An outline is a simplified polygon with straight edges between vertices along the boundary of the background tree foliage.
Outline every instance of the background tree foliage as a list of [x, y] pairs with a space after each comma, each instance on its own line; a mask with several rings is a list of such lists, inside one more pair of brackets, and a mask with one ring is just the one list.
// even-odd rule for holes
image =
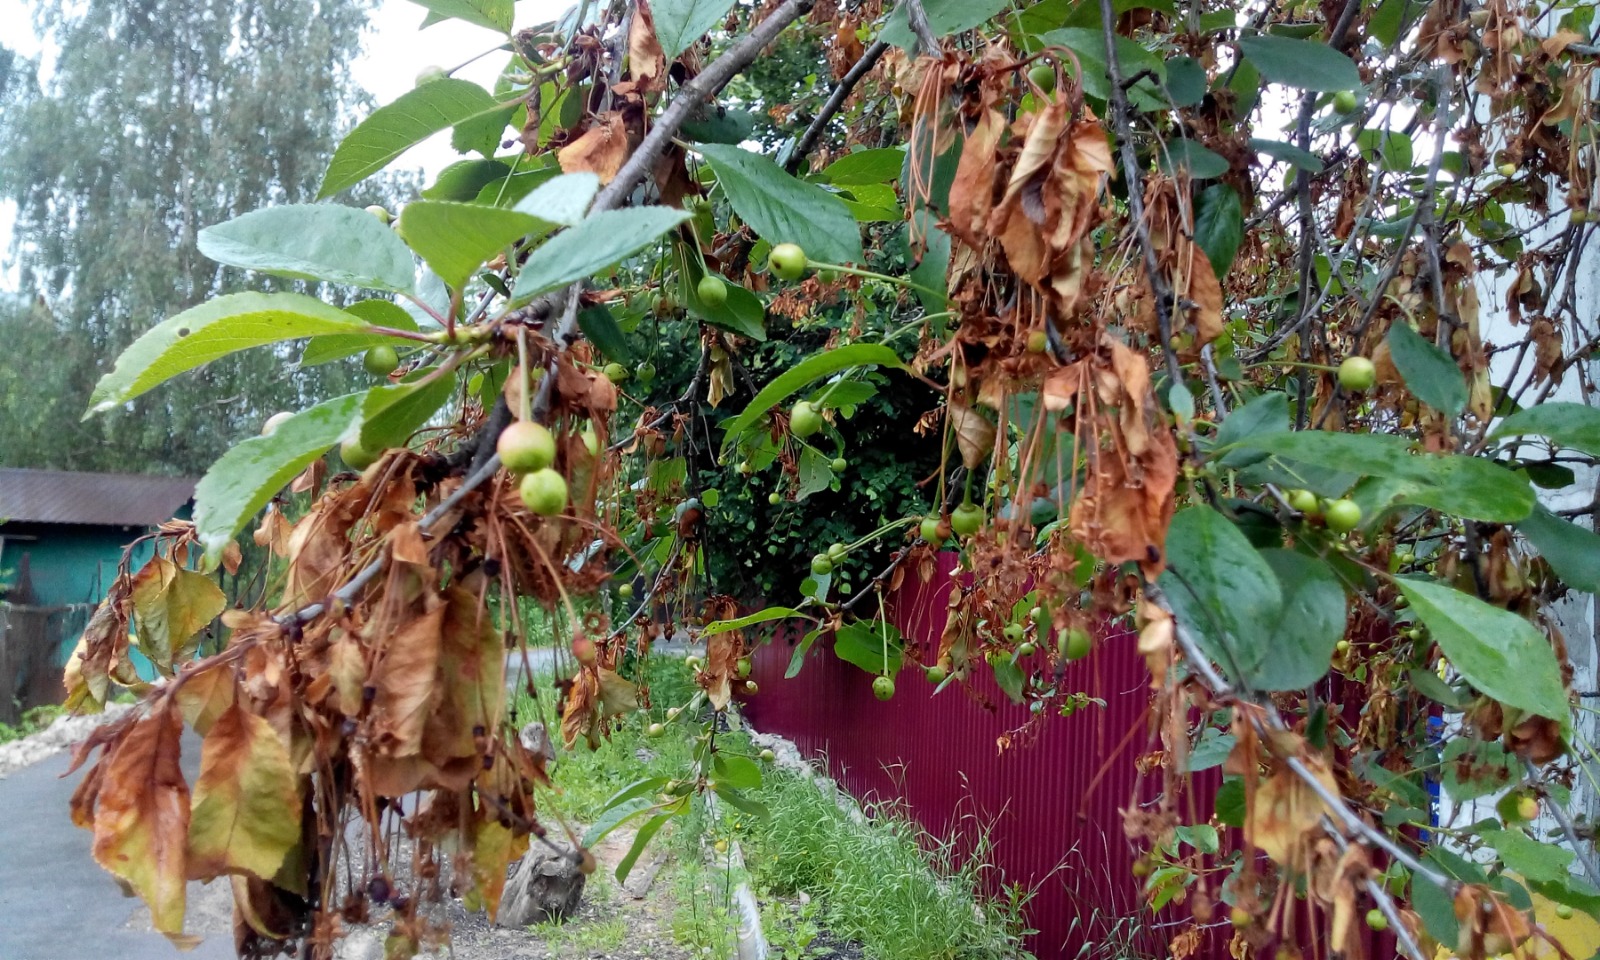
[[[206, 259], [195, 246], [198, 229], [265, 204], [310, 199], [337, 136], [369, 102], [348, 74], [371, 8], [367, 1], [131, 2], [36, 4], [37, 28], [52, 54], [49, 76], [7, 50], [0, 68], [0, 193], [17, 204], [13, 259], [25, 289], [20, 303], [0, 308], [0, 334], [11, 358], [3, 372], [0, 461], [8, 465], [141, 472], [200, 472], [274, 410], [297, 407], [347, 386], [349, 371], [337, 365], [295, 374], [288, 353], [264, 352], [227, 359], [124, 412], [80, 424], [81, 410], [104, 364], [153, 322], [226, 291], [263, 285]], [[383, 196], [382, 184], [367, 189], [373, 199]]]

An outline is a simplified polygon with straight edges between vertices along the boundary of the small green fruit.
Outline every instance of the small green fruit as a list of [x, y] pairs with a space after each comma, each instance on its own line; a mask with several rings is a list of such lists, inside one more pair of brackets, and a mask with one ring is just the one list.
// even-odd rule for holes
[[970, 502], [964, 502], [952, 512], [950, 522], [953, 532], [960, 537], [968, 537], [976, 533], [982, 526], [985, 518], [982, 508]]
[[1565, 904], [1558, 904], [1555, 908], [1555, 914], [1558, 918], [1563, 920], [1570, 919], [1574, 916], [1574, 909], [1571, 905]]
[[714, 308], [722, 305], [726, 302], [728, 293], [726, 283], [718, 276], [711, 274], [706, 274], [699, 281], [696, 288], [696, 292], [698, 297], [704, 305]]
[[1517, 813], [1522, 821], [1533, 821], [1539, 816], [1540, 808], [1538, 800], [1534, 797], [1525, 795], [1517, 803]]
[[263, 424], [261, 431], [262, 436], [269, 436], [276, 432], [279, 426], [286, 421], [291, 418], [294, 414], [288, 411], [280, 411], [269, 417]]
[[358, 437], [352, 437], [343, 441], [340, 446], [340, 454], [345, 463], [354, 470], [363, 471], [377, 461], [381, 455], [382, 451], [369, 451], [361, 445]]
[[392, 216], [386, 208], [381, 205], [374, 204], [366, 207], [365, 211], [373, 216], [386, 226], [392, 221]]
[[828, 547], [827, 552], [830, 559], [837, 562], [847, 555], [849, 549], [842, 543], [834, 543]]
[[819, 553], [813, 557], [811, 564], [811, 570], [814, 575], [819, 576], [826, 576], [832, 573], [834, 569], [833, 562], [826, 553]]
[[568, 487], [565, 478], [553, 469], [545, 468], [528, 473], [522, 479], [519, 489], [522, 500], [531, 512], [540, 516], [553, 516], [564, 512], [568, 501]]
[[1365, 918], [1368, 926], [1374, 931], [1381, 932], [1388, 929], [1389, 923], [1387, 916], [1380, 909], [1374, 908], [1368, 911]]
[[1092, 648], [1092, 639], [1087, 631], [1077, 626], [1064, 631], [1064, 638], [1058, 640], [1058, 651], [1063, 659], [1070, 661], [1078, 660], [1088, 655]]
[[1341, 385], [1347, 390], [1354, 392], [1363, 392], [1373, 387], [1376, 381], [1376, 368], [1370, 359], [1360, 356], [1352, 356], [1346, 358], [1338, 367], [1338, 378]]
[[1503, 163], [1497, 166], [1497, 172], [1504, 178], [1508, 179], [1514, 176], [1517, 172], [1517, 168], [1514, 164], [1508, 163]]
[[703, 661], [697, 656], [691, 656], [685, 657], [685, 666], [692, 671], [699, 671], [703, 665]]
[[1048, 337], [1044, 331], [1033, 331], [1029, 333], [1027, 341], [1027, 350], [1032, 353], [1041, 354], [1045, 353], [1048, 348]]
[[624, 382], [629, 379], [630, 373], [624, 366], [616, 362], [612, 362], [606, 364], [603, 368], [603, 372], [606, 377], [614, 383], [619, 383]]
[[831, 461], [830, 467], [834, 473], [842, 473], [848, 466], [847, 460], [841, 457]]
[[592, 425], [587, 425], [581, 435], [584, 446], [590, 456], [595, 457], [599, 456], [600, 452], [600, 445], [598, 436]]
[[1247, 911], [1240, 907], [1233, 907], [1230, 912], [1230, 922], [1235, 928], [1242, 929], [1251, 925], [1253, 921], [1252, 915]]
[[552, 433], [544, 425], [531, 421], [517, 421], [506, 427], [497, 440], [496, 448], [501, 458], [502, 465], [514, 473], [523, 474], [549, 467], [554, 462], [556, 454], [556, 442]]
[[375, 376], [386, 377], [399, 366], [399, 357], [394, 347], [386, 345], [381, 345], [370, 348], [363, 357], [363, 365], [367, 372]]
[[1056, 87], [1056, 71], [1045, 63], [1037, 63], [1028, 71], [1028, 77], [1032, 84], [1040, 89], [1041, 93], [1048, 94], [1053, 93]]
[[1302, 489], [1297, 489], [1289, 492], [1287, 499], [1291, 507], [1297, 511], [1307, 516], [1316, 516], [1319, 512], [1319, 501], [1315, 494], [1308, 490]]
[[798, 401], [791, 410], [790, 428], [792, 433], [799, 438], [807, 438], [817, 433], [822, 428], [822, 417], [808, 401]]
[[617, 591], [618, 596], [623, 599], [630, 599], [634, 594], [634, 589], [631, 583], [624, 582], [618, 586]]
[[769, 494], [768, 499], [769, 504], [775, 506], [781, 504], [783, 497], [777, 492], [773, 492]]
[[1035, 644], [1029, 641], [1025, 641], [1017, 646], [1017, 653], [1019, 658], [1023, 658], [1031, 656], [1036, 652], [1036, 648]]
[[1347, 116], [1355, 112], [1359, 106], [1359, 99], [1354, 91], [1344, 90], [1335, 94], [1333, 101], [1333, 108], [1340, 116]]
[[432, 82], [446, 78], [447, 74], [443, 67], [432, 65], [424, 68], [415, 75], [415, 86], [419, 87]]
[[793, 282], [800, 279], [804, 274], [808, 261], [805, 252], [797, 243], [782, 243], [773, 247], [769, 255], [768, 264], [769, 270], [780, 279]]
[[657, 372], [656, 366], [651, 361], [646, 361], [638, 366], [634, 374], [636, 378], [641, 385], [646, 385], [653, 381]]
[[936, 664], [930, 667], [926, 670], [926, 678], [932, 683], [936, 685], [942, 683], [947, 679], [948, 673], [944, 668]]
[[940, 521], [938, 517], [932, 516], [923, 519], [919, 526], [919, 536], [929, 544], [937, 545], [943, 542], [943, 538], [939, 534]]
[[759, 689], [758, 684], [752, 680], [746, 680], [744, 684], [744, 689], [747, 694], [753, 695], [757, 693]]
[[773, 762], [775, 759], [775, 753], [770, 749], [764, 749], [760, 751], [759, 757], [764, 762]]
[[1051, 620], [1050, 612], [1042, 606], [1035, 606], [1028, 613], [1029, 618], [1041, 632], [1042, 637], [1044, 631], [1049, 627]]
[[647, 735], [653, 738], [661, 736], [664, 732], [665, 728], [663, 724], [659, 722], [655, 722], [650, 724], [647, 730]]
[[741, 461], [736, 468], [737, 472], [741, 475], [748, 476], [752, 474], [754, 469], [752, 464], [748, 461]]
[[1024, 638], [1024, 629], [1021, 624], [1012, 623], [1005, 626], [1002, 631], [1005, 639], [1012, 643], [1018, 643]]
[[719, 854], [727, 854], [729, 847], [729, 843], [725, 840], [719, 839], [713, 845], [715, 852]]
[[747, 678], [750, 674], [753, 668], [752, 660], [748, 657], [741, 657], [736, 662], [736, 672], [739, 678]]
[[666, 712], [666, 717], [669, 722], [675, 720], [681, 713], [681, 707], [671, 707]]
[[889, 676], [880, 676], [874, 679], [872, 686], [874, 696], [881, 701], [891, 700], [895, 693], [895, 681]]
[[1350, 649], [1351, 645], [1348, 640], [1341, 639], [1335, 643], [1335, 650], [1337, 654], [1344, 654]]
[[831, 285], [835, 283], [840, 279], [840, 275], [837, 270], [831, 269], [823, 269], [818, 272], [817, 277], [820, 283], [827, 285]]
[[1339, 499], [1328, 502], [1324, 508], [1324, 519], [1329, 529], [1337, 533], [1345, 533], [1358, 526], [1362, 518], [1362, 511], [1356, 503], [1347, 499]]

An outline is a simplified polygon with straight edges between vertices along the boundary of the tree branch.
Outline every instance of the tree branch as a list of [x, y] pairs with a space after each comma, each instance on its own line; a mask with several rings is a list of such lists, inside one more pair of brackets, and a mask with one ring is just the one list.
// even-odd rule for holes
[[817, 144], [829, 123], [858, 84], [873, 68], [890, 46], [885, 42], [879, 39], [866, 49], [860, 58], [841, 79], [822, 108], [796, 144], [785, 166], [788, 173], [794, 175]]

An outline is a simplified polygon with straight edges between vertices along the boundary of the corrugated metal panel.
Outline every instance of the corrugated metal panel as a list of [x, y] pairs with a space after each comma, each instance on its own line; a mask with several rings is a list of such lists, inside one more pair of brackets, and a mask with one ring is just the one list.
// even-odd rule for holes
[[10, 521], [97, 525], [153, 526], [167, 520], [192, 497], [196, 483], [194, 479], [139, 475], [82, 473], [0, 467], [0, 522]]
[[[1157, 784], [1137, 785], [1134, 760], [1151, 748], [1146, 712], [1149, 701], [1149, 678], [1132, 635], [1106, 637], [1091, 656], [1068, 667], [1080, 690], [1107, 701], [1104, 710], [1090, 706], [1067, 718], [1049, 717], [1035, 742], [999, 751], [996, 739], [1024, 725], [1028, 711], [1005, 700], [984, 672], [971, 695], [953, 686], [934, 698], [932, 686], [913, 673], [902, 674], [893, 702], [878, 702], [871, 694], [871, 677], [817, 644], [797, 678], [782, 679], [796, 637], [784, 636], [758, 650], [754, 671], [762, 692], [744, 706], [756, 728], [790, 738], [808, 755], [827, 758], [831, 774], [860, 799], [897, 801], [935, 834], [966, 833], [978, 824], [989, 824], [993, 858], [1007, 881], [1039, 885], [1029, 918], [1039, 931], [1032, 948], [1044, 960], [1075, 956], [1086, 937], [1085, 926], [1096, 907], [1114, 917], [1137, 914], [1137, 881], [1131, 877], [1132, 852], [1123, 835], [1121, 809], [1130, 806], [1137, 788], [1148, 801]], [[909, 578], [890, 614], [909, 641], [937, 645], [955, 556], [946, 554], [938, 576], [926, 585]], [[1152, 952], [1165, 955], [1166, 940], [1181, 928], [1178, 923], [1164, 929], [1147, 927]], [[1203, 954], [1225, 957], [1224, 937], [1215, 937]], [[1208, 805], [1213, 789], [1196, 785], [1195, 802]]]

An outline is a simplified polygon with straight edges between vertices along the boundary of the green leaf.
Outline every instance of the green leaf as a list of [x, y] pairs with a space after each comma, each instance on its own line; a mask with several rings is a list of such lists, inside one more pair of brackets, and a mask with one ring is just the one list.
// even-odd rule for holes
[[712, 166], [735, 212], [761, 237], [774, 244], [789, 242], [798, 243], [812, 260], [837, 263], [860, 262], [863, 258], [859, 227], [842, 200], [823, 189], [790, 176], [768, 158], [731, 145], [703, 144], [698, 148]]
[[1167, 60], [1168, 77], [1166, 86], [1175, 106], [1181, 107], [1192, 106], [1201, 102], [1204, 98], [1207, 88], [1207, 81], [1205, 69], [1197, 60], [1186, 56], [1178, 56]]
[[1524, 618], [1440, 583], [1403, 579], [1396, 581], [1420, 619], [1457, 671], [1471, 684], [1486, 695], [1505, 704], [1567, 724], [1571, 713], [1559, 666], [1549, 640]]
[[848, 623], [839, 627], [834, 636], [833, 652], [840, 658], [873, 675], [895, 675], [901, 667], [901, 640], [899, 632], [893, 625], [881, 620]]
[[1426, 808], [1430, 800], [1428, 792], [1408, 777], [1393, 772], [1375, 762], [1371, 756], [1363, 756], [1360, 761], [1358, 770], [1359, 774], [1380, 789], [1388, 791], [1406, 805], [1415, 808]]
[[114, 408], [142, 394], [177, 375], [242, 349], [322, 334], [360, 332], [363, 323], [356, 317], [310, 296], [292, 293], [238, 293], [219, 297], [167, 319], [142, 335], [119, 356], [112, 370], [101, 377], [94, 390], [85, 417]]
[[435, 22], [442, 19], [459, 19], [504, 34], [509, 34], [513, 25], [514, 0], [410, 0], [430, 11], [429, 22]]
[[599, 188], [599, 178], [589, 171], [556, 176], [541, 183], [516, 203], [515, 210], [520, 213], [531, 215], [550, 225], [575, 227], [581, 224]]
[[1290, 143], [1266, 139], [1252, 138], [1248, 141], [1250, 148], [1258, 153], [1266, 155], [1277, 161], [1283, 162], [1302, 169], [1312, 174], [1319, 173], [1325, 168], [1321, 158]]
[[1573, 402], [1550, 402], [1519, 411], [1503, 419], [1490, 436], [1495, 439], [1530, 434], [1542, 435], [1559, 446], [1574, 449], [1600, 458], [1600, 409]]
[[1257, 397], [1241, 407], [1237, 408], [1224, 419], [1218, 429], [1216, 439], [1216, 449], [1224, 452], [1218, 463], [1226, 467], [1241, 468], [1267, 458], [1269, 454], [1262, 450], [1235, 446], [1248, 438], [1276, 433], [1287, 433], [1290, 429], [1288, 396], [1281, 392], [1268, 392]]
[[597, 213], [586, 218], [580, 224], [558, 234], [533, 251], [523, 264], [513, 291], [513, 300], [522, 301], [596, 274], [656, 243], [662, 236], [690, 217], [686, 211], [666, 207], [648, 206]]
[[1209, 185], [1195, 200], [1194, 215], [1195, 219], [1194, 240], [1206, 255], [1218, 280], [1225, 277], [1233, 262], [1242, 239], [1244, 223], [1241, 199], [1232, 186], [1223, 183]]
[[1303, 689], [1327, 674], [1335, 645], [1343, 637], [1346, 621], [1346, 596], [1340, 580], [1330, 566], [1322, 560], [1288, 550], [1270, 549], [1260, 552], [1278, 579], [1282, 594], [1282, 606], [1265, 645], [1270, 654], [1264, 657], [1251, 679], [1252, 686], [1259, 690], [1280, 691]]
[[1445, 706], [1460, 710], [1470, 705], [1470, 698], [1464, 695], [1446, 682], [1436, 674], [1426, 669], [1413, 669], [1406, 672], [1407, 679], [1418, 692], [1432, 700]]
[[1228, 172], [1229, 164], [1225, 158], [1195, 141], [1187, 139], [1174, 139], [1166, 144], [1166, 148], [1159, 156], [1159, 166], [1165, 172], [1172, 175], [1178, 167], [1186, 168], [1194, 179], [1209, 179], [1219, 177]]
[[[940, 38], [974, 28], [1000, 13], [1007, 5], [1005, 0], [923, 0], [923, 8], [934, 36]], [[882, 41], [910, 51], [916, 41], [909, 27], [903, 3], [896, 3], [879, 36]]]
[[[1086, 94], [1100, 101], [1107, 101], [1110, 95], [1109, 67], [1107, 63], [1103, 31], [1097, 26], [1093, 28], [1071, 27], [1051, 31], [1040, 36], [1040, 41], [1046, 45], [1066, 47], [1074, 53], [1082, 70], [1081, 83]], [[1167, 75], [1165, 62], [1136, 42], [1117, 34], [1115, 38], [1115, 48], [1122, 76], [1129, 77], [1144, 71], [1152, 72], [1159, 83], [1164, 83]], [[1156, 110], [1166, 108], [1169, 104], [1147, 77], [1128, 89], [1129, 100], [1141, 110]]]
[[511, 166], [498, 160], [469, 159], [452, 163], [441, 171], [433, 185], [423, 190], [420, 195], [425, 199], [470, 202], [478, 198], [480, 191], [489, 184], [502, 180], [511, 174]]
[[409, 246], [427, 263], [447, 286], [459, 292], [479, 267], [522, 237], [547, 233], [551, 226], [530, 215], [500, 208], [448, 201], [419, 200], [406, 204], [399, 218]]
[[1008, 657], [992, 662], [991, 667], [996, 684], [1012, 703], [1018, 704], [1022, 703], [1025, 678], [1019, 665]]
[[603, 805], [602, 810], [607, 810], [639, 797], [645, 797], [656, 793], [662, 790], [667, 786], [669, 779], [665, 777], [650, 777], [637, 780], [614, 793]]
[[1499, 855], [1506, 868], [1532, 881], [1554, 882], [1562, 880], [1568, 873], [1568, 869], [1574, 858], [1572, 851], [1554, 843], [1541, 843], [1516, 830], [1491, 829], [1481, 831], [1481, 836]]
[[1231, 753], [1236, 743], [1236, 737], [1210, 726], [1203, 729], [1200, 739], [1189, 754], [1187, 770], [1191, 773], [1197, 772], [1221, 766]]
[[762, 783], [762, 775], [759, 767], [749, 758], [736, 755], [719, 753], [714, 756], [713, 765], [714, 776], [718, 783], [737, 789], [758, 789]]
[[703, 273], [697, 260], [689, 254], [688, 246], [679, 244], [680, 272], [684, 280], [679, 289], [688, 313], [715, 325], [763, 343], [767, 338], [764, 325], [765, 309], [759, 297], [742, 285], [725, 280], [727, 296], [723, 303], [713, 306], [700, 299], [698, 285]]
[[655, 808], [657, 804], [649, 797], [638, 796], [606, 809], [584, 834], [580, 844], [584, 847], [592, 847], [615, 829], [631, 819]]
[[1246, 795], [1242, 776], [1227, 776], [1223, 781], [1216, 794], [1213, 808], [1219, 823], [1227, 826], [1244, 827], [1247, 808]]
[[740, 811], [757, 817], [766, 818], [770, 816], [770, 812], [764, 804], [748, 797], [738, 790], [718, 783], [713, 789], [717, 796]]
[[833, 162], [821, 172], [821, 176], [834, 185], [861, 185], [886, 183], [899, 177], [905, 163], [905, 149], [897, 148], [867, 149], [848, 154]]
[[1168, 568], [1160, 580], [1177, 616], [1199, 641], [1203, 651], [1237, 682], [1253, 684], [1267, 659], [1278, 654], [1268, 641], [1283, 603], [1282, 589], [1273, 570], [1233, 523], [1210, 506], [1200, 505], [1179, 512], [1171, 523], [1167, 538]]
[[903, 368], [904, 364], [891, 348], [879, 344], [858, 343], [812, 355], [768, 383], [742, 412], [724, 424], [725, 435], [722, 446], [724, 450], [747, 429], [776, 405], [818, 379], [848, 368], [863, 366], [880, 366]]
[[247, 439], [228, 451], [208, 470], [195, 489], [194, 516], [197, 533], [204, 548], [207, 568], [213, 567], [232, 538], [280, 490], [312, 462], [341, 441], [366, 394], [356, 393], [325, 401], [287, 419], [270, 435]]
[[1466, 405], [1468, 394], [1466, 382], [1454, 360], [1437, 346], [1425, 340], [1407, 323], [1397, 322], [1391, 325], [1387, 338], [1393, 362], [1413, 394], [1424, 403], [1450, 417], [1458, 416]]
[[1442, 785], [1446, 794], [1454, 801], [1461, 802], [1500, 793], [1521, 776], [1521, 766], [1498, 741], [1482, 741], [1466, 737], [1459, 737], [1448, 742], [1441, 754]]
[[1352, 90], [1361, 85], [1360, 73], [1349, 57], [1318, 41], [1266, 35], [1240, 36], [1237, 42], [1243, 55], [1257, 68], [1266, 80], [1307, 90], [1329, 92]]
[[822, 630], [818, 628], [807, 632], [801, 640], [797, 643], [785, 672], [785, 679], [791, 679], [799, 673], [803, 667], [805, 658], [817, 639], [822, 635]]
[[776, 606], [767, 608], [747, 616], [729, 620], [714, 621], [705, 625], [702, 634], [708, 636], [732, 630], [742, 629], [760, 623], [783, 619], [800, 618], [815, 622], [813, 618], [797, 610], [787, 607]]
[[1454, 515], [1490, 522], [1514, 523], [1527, 517], [1534, 505], [1535, 495], [1526, 480], [1486, 459], [1454, 455], [1415, 454], [1405, 438], [1385, 435], [1305, 431], [1249, 437], [1238, 442], [1240, 447], [1262, 450], [1279, 457], [1331, 470], [1394, 479], [1389, 505], [1411, 503]]
[[625, 883], [635, 864], [657, 832], [671, 819], [678, 814], [677, 810], [658, 814], [643, 824], [636, 833], [633, 841], [624, 857], [619, 862], [614, 872], [614, 876], [619, 883]]
[[802, 500], [814, 493], [829, 489], [834, 479], [830, 458], [810, 446], [802, 449], [798, 464], [798, 483], [795, 495], [797, 501]]
[[752, 137], [754, 126], [754, 117], [749, 111], [727, 108], [719, 104], [714, 106], [704, 105], [690, 116], [682, 128], [683, 138], [692, 142], [707, 143], [739, 144]]
[[1380, 0], [1368, 24], [1368, 33], [1385, 48], [1391, 48], [1399, 38], [1401, 28], [1407, 17], [1407, 9], [1414, 3], [1421, 6], [1421, 0]]
[[[1455, 915], [1453, 901], [1450, 893], [1428, 879], [1413, 874], [1411, 881], [1411, 906], [1422, 920], [1425, 931], [1433, 938], [1443, 944], [1454, 944], [1458, 942], [1460, 927]], [[1431, 866], [1442, 867], [1431, 849], [1425, 859]]]
[[432, 375], [432, 379], [376, 387], [368, 392], [362, 406], [359, 428], [359, 443], [364, 449], [375, 452], [403, 445], [414, 432], [425, 424], [454, 394], [457, 378], [452, 374], [439, 375], [436, 369], [423, 372], [422, 376]]
[[408, 92], [393, 102], [375, 111], [346, 136], [336, 149], [318, 193], [318, 199], [323, 199], [358, 183], [382, 169], [408, 149], [440, 131], [477, 117], [498, 112], [503, 109], [486, 90], [467, 81], [447, 78], [427, 83]]
[[[1371, 162], [1381, 155], [1385, 166], [1391, 170], [1401, 171], [1410, 169], [1413, 165], [1413, 142], [1410, 136], [1402, 132], [1383, 129], [1365, 129], [1356, 136], [1356, 143], [1364, 158]], [[1397, 226], [1397, 230], [1403, 231], [1404, 226]]]
[[[301, 367], [314, 366], [360, 354], [371, 347], [382, 344], [399, 346], [412, 342], [380, 333], [357, 333], [353, 334], [332, 334], [312, 338], [306, 345], [299, 362]], [[373, 325], [409, 331], [417, 330], [417, 323], [405, 309], [388, 300], [363, 300], [345, 306], [345, 311]]]
[[656, 29], [657, 38], [668, 61], [675, 59], [701, 37], [722, 22], [733, 5], [733, 0], [655, 0], [650, 5]]
[[926, 228], [919, 234], [926, 246], [920, 258], [914, 258], [908, 244], [909, 232], [902, 233], [902, 242], [907, 258], [912, 265], [908, 277], [919, 286], [913, 291], [926, 310], [933, 312], [943, 311], [946, 307], [946, 298], [937, 292], [947, 290], [947, 279], [948, 267], [951, 256], [951, 240], [949, 235], [932, 224], [933, 219], [926, 210], [919, 210], [916, 215]]
[[1555, 572], [1570, 586], [1588, 593], [1600, 594], [1600, 535], [1555, 516], [1542, 506], [1536, 506], [1533, 512], [1525, 519], [1517, 524], [1517, 529], [1525, 535]]
[[1181, 825], [1174, 830], [1175, 838], [1186, 843], [1200, 852], [1207, 854], [1216, 854], [1219, 849], [1219, 838], [1215, 827], [1208, 824]]
[[329, 204], [295, 204], [256, 210], [221, 224], [202, 229], [196, 237], [199, 251], [216, 262], [282, 277], [320, 281], [409, 294], [415, 286], [415, 263], [405, 243], [387, 226], [365, 210]]
[[577, 317], [578, 325], [585, 338], [595, 345], [607, 359], [627, 365], [633, 362], [626, 338], [611, 311], [604, 303], [581, 309]]

